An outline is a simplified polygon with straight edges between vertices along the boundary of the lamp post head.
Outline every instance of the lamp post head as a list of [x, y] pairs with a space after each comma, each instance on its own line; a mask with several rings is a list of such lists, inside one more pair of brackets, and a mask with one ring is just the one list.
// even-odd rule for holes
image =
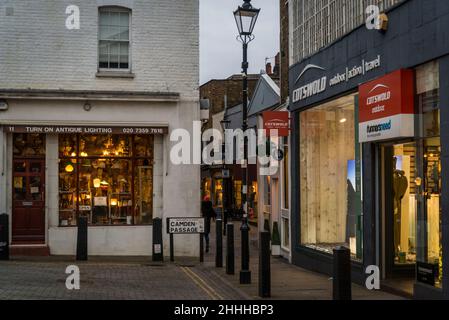
[[244, 0], [244, 2], [238, 9], [234, 11], [234, 15], [236, 22], [238, 30], [240, 36], [251, 36], [260, 11], [260, 9], [253, 8], [250, 2], [252, 0]]

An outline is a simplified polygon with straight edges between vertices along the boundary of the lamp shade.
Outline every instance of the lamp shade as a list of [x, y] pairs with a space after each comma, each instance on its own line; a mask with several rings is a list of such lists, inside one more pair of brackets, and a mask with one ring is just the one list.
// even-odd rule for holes
[[240, 36], [250, 36], [252, 33], [258, 17], [260, 9], [256, 9], [252, 7], [248, 0], [243, 5], [238, 7], [238, 9], [234, 11], [234, 16]]

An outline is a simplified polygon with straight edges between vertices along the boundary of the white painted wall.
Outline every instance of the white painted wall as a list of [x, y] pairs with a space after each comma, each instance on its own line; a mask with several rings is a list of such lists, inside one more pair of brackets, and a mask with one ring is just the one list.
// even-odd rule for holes
[[[199, 82], [199, 0], [104, 0], [100, 1], [90, 0], [49, 0], [43, 1], [22, 0], [18, 1], [0, 1], [0, 88], [22, 88], [45, 89], [142, 91], [179, 92], [184, 99], [197, 99]], [[136, 75], [134, 79], [113, 79], [96, 77], [98, 60], [98, 6], [110, 4], [132, 8], [131, 51], [132, 72]], [[65, 26], [66, 16], [65, 11], [68, 5], [77, 5], [80, 9], [80, 30], [68, 30]], [[13, 15], [6, 15], [6, 8], [12, 8]]]

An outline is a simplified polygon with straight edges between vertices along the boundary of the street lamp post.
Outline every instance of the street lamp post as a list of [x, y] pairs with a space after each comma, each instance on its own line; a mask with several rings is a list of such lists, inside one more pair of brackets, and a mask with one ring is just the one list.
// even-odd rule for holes
[[[244, 0], [244, 3], [235, 10], [234, 14], [239, 34], [236, 38], [243, 44], [243, 51], [242, 74], [243, 81], [242, 100], [242, 117], [243, 115], [242, 128], [243, 132], [246, 132], [247, 128], [247, 115], [248, 93], [248, 84], [247, 77], [248, 65], [247, 54], [248, 44], [254, 39], [254, 35], [252, 33], [260, 11], [260, 9], [253, 8], [251, 4], [251, 0]], [[241, 229], [241, 260], [240, 283], [243, 284], [247, 284], [251, 283], [251, 272], [249, 269], [249, 234], [248, 215], [247, 194], [248, 190], [247, 186], [248, 180], [248, 173], [247, 169], [248, 161], [248, 142], [246, 136], [244, 139], [244, 156], [242, 168], [242, 193], [243, 213]]]
[[222, 151], [222, 158], [223, 162], [222, 169], [222, 179], [223, 183], [222, 194], [222, 204], [223, 204], [222, 208], [223, 222], [224, 226], [223, 231], [223, 235], [226, 236], [226, 224], [227, 226], [229, 212], [228, 211], [229, 208], [228, 203], [229, 199], [227, 192], [229, 188], [228, 182], [229, 176], [226, 177], [224, 174], [225, 171], [227, 171], [226, 162], [226, 154], [225, 156], [226, 148], [225, 135], [226, 129], [228, 129], [231, 122], [230, 120], [226, 120], [224, 119], [220, 121], [220, 122], [223, 132], [223, 136], [224, 136], [223, 140]]

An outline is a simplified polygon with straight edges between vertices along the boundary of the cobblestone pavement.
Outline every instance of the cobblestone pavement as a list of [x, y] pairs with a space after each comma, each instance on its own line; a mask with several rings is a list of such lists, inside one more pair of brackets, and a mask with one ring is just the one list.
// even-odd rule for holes
[[[21, 299], [78, 299], [89, 300], [93, 299], [104, 300], [110, 299], [119, 300], [137, 299], [142, 300], [206, 300], [243, 299], [248, 298], [238, 290], [224, 283], [220, 278], [214, 279], [207, 278], [193, 267], [167, 263], [159, 265], [148, 263], [86, 262], [81, 263], [69, 261], [0, 261], [0, 300]], [[67, 276], [65, 272], [66, 266], [76, 264], [80, 269], [80, 290], [68, 290], [65, 285]]]

